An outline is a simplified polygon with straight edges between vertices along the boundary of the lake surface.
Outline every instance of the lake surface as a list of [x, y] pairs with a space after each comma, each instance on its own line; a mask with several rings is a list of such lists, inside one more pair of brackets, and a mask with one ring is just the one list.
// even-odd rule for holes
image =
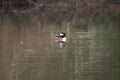
[[[119, 80], [120, 78], [119, 76], [120, 72], [119, 55], [120, 49], [119, 51], [120, 45], [120, 28], [118, 27], [111, 26], [107, 25], [99, 25], [89, 22], [87, 24], [83, 24], [78, 26], [74, 26], [73, 23], [66, 23], [60, 26], [56, 25], [43, 25], [39, 24], [39, 23], [34, 25], [28, 26], [15, 27], [15, 25], [11, 24], [8, 27], [8, 23], [4, 23], [0, 28], [0, 80]], [[58, 44], [54, 41], [54, 37], [60, 32], [66, 32], [67, 36], [67, 42], [66, 42], [64, 47], [60, 48]]]

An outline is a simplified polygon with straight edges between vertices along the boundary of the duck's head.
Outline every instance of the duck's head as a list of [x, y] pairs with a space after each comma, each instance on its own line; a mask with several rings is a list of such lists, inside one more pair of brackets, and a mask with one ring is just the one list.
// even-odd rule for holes
[[65, 37], [67, 35], [65, 33], [61, 32], [60, 31], [60, 35], [59, 33], [60, 37]]

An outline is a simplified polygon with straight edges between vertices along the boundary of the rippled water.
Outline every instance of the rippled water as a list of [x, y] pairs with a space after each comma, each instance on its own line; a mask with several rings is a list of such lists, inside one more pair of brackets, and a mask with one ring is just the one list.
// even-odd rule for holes
[[[82, 25], [78, 27], [73, 26], [69, 23], [59, 27], [58, 27], [54, 25], [43, 25], [43, 27], [42, 28], [40, 24], [33, 26], [22, 27], [18, 29], [12, 25], [10, 25], [10, 27], [5, 24], [1, 27], [0, 32], [0, 49], [1, 47], [0, 55], [1, 55], [0, 59], [1, 63], [0, 70], [0, 80], [119, 80], [118, 76], [119, 72], [119, 65], [117, 65], [119, 60], [117, 56], [118, 56], [119, 50], [119, 32], [120, 32], [119, 28], [115, 27], [111, 27], [105, 28], [107, 26], [99, 25], [89, 24], [85, 27], [81, 27], [85, 25]], [[60, 31], [65, 32], [66, 32], [67, 36], [67, 42], [66, 42], [64, 47], [60, 48], [58, 44], [54, 42], [54, 38]]]

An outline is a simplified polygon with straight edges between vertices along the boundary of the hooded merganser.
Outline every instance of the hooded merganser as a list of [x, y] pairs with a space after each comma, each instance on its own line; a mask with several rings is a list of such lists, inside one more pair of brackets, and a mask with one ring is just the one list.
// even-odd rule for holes
[[59, 42], [64, 43], [66, 42], [66, 33], [60, 32], [58, 36], [55, 37], [55, 41], [61, 43]]
[[61, 32], [60, 31], [59, 35], [61, 39], [60, 43], [61, 42], [64, 42], [62, 43], [66, 42], [66, 34]]

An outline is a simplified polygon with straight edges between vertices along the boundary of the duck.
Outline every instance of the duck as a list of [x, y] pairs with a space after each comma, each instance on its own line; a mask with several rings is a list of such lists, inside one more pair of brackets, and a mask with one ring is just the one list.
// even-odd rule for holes
[[65, 43], [66, 41], [66, 33], [62, 32], [60, 32], [58, 36], [55, 37], [55, 41], [59, 43]]
[[65, 43], [66, 41], [66, 33], [64, 33], [60, 32], [59, 34], [60, 38], [60, 42]]

